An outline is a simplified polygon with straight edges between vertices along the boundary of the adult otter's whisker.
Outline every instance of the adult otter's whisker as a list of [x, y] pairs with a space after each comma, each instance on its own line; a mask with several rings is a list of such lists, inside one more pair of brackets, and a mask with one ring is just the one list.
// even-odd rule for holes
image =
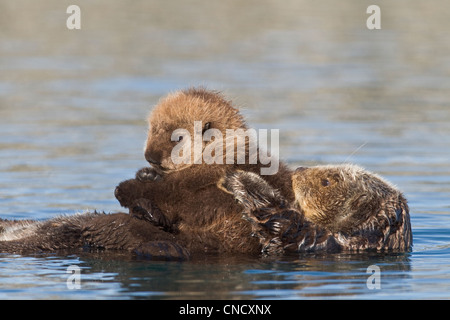
[[365, 146], [368, 142], [366, 141], [353, 151], [341, 164], [344, 164], [348, 162], [350, 158], [354, 155]]

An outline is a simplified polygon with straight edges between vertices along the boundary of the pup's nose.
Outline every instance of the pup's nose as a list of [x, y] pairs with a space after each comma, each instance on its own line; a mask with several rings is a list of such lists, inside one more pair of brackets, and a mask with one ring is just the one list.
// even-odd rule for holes
[[296, 174], [299, 174], [308, 169], [305, 167], [298, 167], [295, 171]]
[[160, 162], [155, 160], [150, 157], [146, 157], [146, 160], [151, 164], [159, 165], [161, 164]]
[[149, 153], [151, 152], [145, 152], [145, 159], [151, 164], [160, 165], [161, 163], [160, 161], [156, 160], [154, 156]]

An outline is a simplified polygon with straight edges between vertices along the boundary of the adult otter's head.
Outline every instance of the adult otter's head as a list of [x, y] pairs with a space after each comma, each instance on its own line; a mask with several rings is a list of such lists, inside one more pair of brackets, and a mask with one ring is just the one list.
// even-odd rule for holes
[[393, 211], [393, 220], [404, 220], [400, 216], [402, 212], [401, 205], [406, 205], [406, 201], [398, 190], [380, 177], [354, 165], [334, 165], [305, 168], [301, 167], [296, 170], [292, 178], [296, 201], [308, 219], [324, 226], [333, 231], [351, 232], [363, 227], [374, 218], [380, 219], [377, 215], [381, 213], [387, 217], [389, 211]]
[[[151, 113], [148, 120], [149, 124], [149, 130], [145, 150], [145, 159], [157, 170], [164, 173], [181, 170], [195, 164], [203, 163], [207, 160], [201, 157], [207, 147], [208, 154], [214, 156], [215, 152], [217, 157], [225, 157], [226, 153], [218, 154], [216, 147], [210, 145], [226, 136], [226, 130], [247, 129], [245, 121], [237, 109], [219, 93], [206, 90], [202, 88], [193, 88], [187, 90], [176, 92], [161, 100]], [[204, 133], [208, 131], [209, 135]]]

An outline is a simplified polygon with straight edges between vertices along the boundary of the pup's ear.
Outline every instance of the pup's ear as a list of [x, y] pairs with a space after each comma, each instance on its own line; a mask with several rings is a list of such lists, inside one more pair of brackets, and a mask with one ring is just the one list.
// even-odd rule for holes
[[227, 175], [221, 180], [221, 188], [227, 192], [232, 194], [238, 202], [242, 204], [247, 210], [254, 210], [266, 207], [271, 207], [284, 206], [285, 201], [281, 194], [258, 175], [252, 172], [244, 171], [236, 171], [225, 174]]

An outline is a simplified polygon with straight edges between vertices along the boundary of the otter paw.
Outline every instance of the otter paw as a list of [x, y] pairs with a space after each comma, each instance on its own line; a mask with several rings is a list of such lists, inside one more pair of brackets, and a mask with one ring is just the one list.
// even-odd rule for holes
[[219, 188], [234, 195], [235, 199], [244, 206], [245, 209], [250, 210], [257, 210], [262, 208], [277, 207], [282, 208], [286, 206], [285, 201], [278, 190], [274, 188], [260, 176], [253, 172], [237, 170], [237, 171], [227, 173], [225, 177], [220, 180]]
[[277, 237], [276, 237], [266, 241], [267, 242], [263, 244], [263, 247], [261, 251], [264, 255], [270, 256], [277, 255], [282, 255], [284, 251], [283, 244], [281, 240]]
[[168, 218], [164, 215], [162, 211], [148, 199], [137, 199], [133, 204], [130, 209], [130, 215], [138, 219], [149, 221], [149, 222], [165, 231], [172, 232], [172, 225]]
[[135, 179], [131, 179], [121, 182], [115, 189], [114, 194], [116, 198], [123, 207], [129, 208], [137, 198], [142, 198], [143, 188], [144, 184], [139, 181]]
[[160, 179], [161, 179], [161, 175], [159, 175], [155, 169], [151, 167], [145, 167], [137, 171], [136, 175], [136, 179], [142, 182], [145, 182], [156, 181]]
[[120, 188], [120, 185], [115, 188], [114, 194], [116, 198], [119, 202], [122, 207], [127, 207], [126, 195], [124, 193], [122, 188]]

